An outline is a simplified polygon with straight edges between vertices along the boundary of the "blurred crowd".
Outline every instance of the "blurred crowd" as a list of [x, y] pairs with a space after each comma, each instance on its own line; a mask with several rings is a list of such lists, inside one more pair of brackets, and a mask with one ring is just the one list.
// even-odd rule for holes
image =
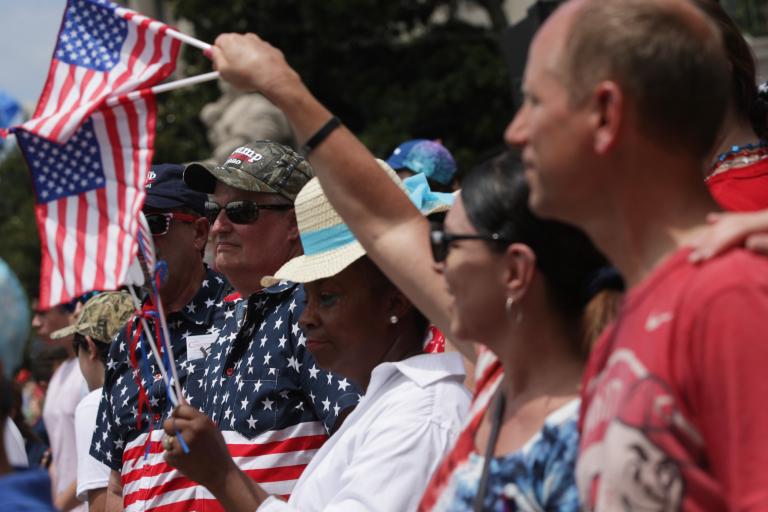
[[[716, 0], [569, 0], [551, 15], [532, 41], [523, 84], [524, 103], [503, 134], [508, 150], [458, 174], [452, 153], [439, 140], [407, 139], [388, 155], [373, 155], [311, 92], [277, 49], [253, 34], [222, 34], [207, 54], [230, 88], [263, 94], [288, 119], [300, 148], [269, 140], [248, 140], [213, 163], [152, 165], [143, 211], [156, 248], [162, 308], [146, 286], [93, 293], [43, 312], [32, 300], [33, 338], [22, 361], [4, 354], [1, 403], [0, 500], [14, 510], [462, 511], [768, 510], [768, 416], [764, 413], [768, 284], [768, 92], [757, 86], [754, 57], [737, 27]], [[11, 308], [3, 308], [0, 325], [21, 318]], [[167, 324], [169, 349], [153, 345]], [[14, 332], [2, 345], [22, 346], [24, 336]]]

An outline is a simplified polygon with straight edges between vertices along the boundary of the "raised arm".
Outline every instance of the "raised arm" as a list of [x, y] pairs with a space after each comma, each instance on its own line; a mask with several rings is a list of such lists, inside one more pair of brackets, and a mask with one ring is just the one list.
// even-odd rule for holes
[[[449, 333], [448, 294], [441, 277], [433, 269], [428, 237], [429, 225], [403, 192], [381, 171], [373, 156], [349, 130], [342, 126], [335, 130], [311, 152], [309, 158], [328, 198], [376, 264], [437, 327]], [[261, 92], [286, 114], [299, 141], [307, 141], [333, 116], [308, 90], [297, 73], [287, 64], [281, 52], [253, 34], [223, 34], [217, 38], [210, 55], [222, 77], [239, 89]]]

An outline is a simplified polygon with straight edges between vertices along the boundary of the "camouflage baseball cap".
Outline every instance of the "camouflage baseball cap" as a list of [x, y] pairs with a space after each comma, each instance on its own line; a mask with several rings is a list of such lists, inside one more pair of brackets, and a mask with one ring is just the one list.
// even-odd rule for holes
[[309, 163], [289, 147], [272, 141], [262, 140], [239, 147], [233, 151], [224, 163], [211, 169], [200, 163], [192, 163], [187, 166], [184, 173], [184, 181], [189, 187], [212, 195], [217, 180], [237, 189], [280, 194], [293, 202], [297, 194], [314, 175], [313, 171]]
[[135, 311], [129, 294], [124, 292], [102, 292], [86, 302], [78, 318], [72, 325], [56, 331], [51, 334], [51, 339], [61, 339], [76, 333], [91, 337], [96, 341], [110, 343], [119, 330], [130, 318]]

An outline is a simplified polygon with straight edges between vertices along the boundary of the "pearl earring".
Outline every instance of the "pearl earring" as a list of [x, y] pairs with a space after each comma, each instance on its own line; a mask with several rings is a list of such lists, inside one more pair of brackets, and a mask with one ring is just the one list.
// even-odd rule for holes
[[399, 320], [397, 316], [396, 315], [392, 315], [389, 319], [390, 324], [397, 324]]

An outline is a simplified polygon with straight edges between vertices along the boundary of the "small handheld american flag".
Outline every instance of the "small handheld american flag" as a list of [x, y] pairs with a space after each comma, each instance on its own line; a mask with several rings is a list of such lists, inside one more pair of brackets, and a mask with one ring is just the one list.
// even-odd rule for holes
[[156, 116], [154, 93], [215, 78], [217, 74], [211, 73], [151, 87], [173, 73], [181, 41], [203, 48], [208, 45], [176, 31], [166, 25], [104, 0], [68, 0], [46, 83], [32, 119], [13, 129], [31, 172], [36, 196], [36, 213], [42, 251], [40, 304], [44, 309], [72, 299], [88, 291], [114, 289], [123, 284], [136, 248], [137, 215], [143, 203], [145, 179], [152, 160]]
[[21, 126], [29, 132], [59, 143], [66, 142], [88, 116], [103, 104], [109, 96], [116, 96], [148, 87], [165, 79], [173, 72], [181, 42], [167, 34], [171, 29], [166, 25], [104, 0], [68, 0], [45, 86], [32, 118]]
[[39, 305], [45, 308], [73, 299], [88, 291], [115, 289], [123, 283], [136, 246], [137, 217], [144, 200], [144, 183], [151, 161], [153, 150], [155, 111], [154, 96], [147, 90], [136, 99], [123, 98], [114, 106], [101, 108], [92, 114], [65, 143], [51, 142], [21, 128], [14, 129], [19, 145], [31, 171], [36, 199], [36, 216], [42, 251]]

